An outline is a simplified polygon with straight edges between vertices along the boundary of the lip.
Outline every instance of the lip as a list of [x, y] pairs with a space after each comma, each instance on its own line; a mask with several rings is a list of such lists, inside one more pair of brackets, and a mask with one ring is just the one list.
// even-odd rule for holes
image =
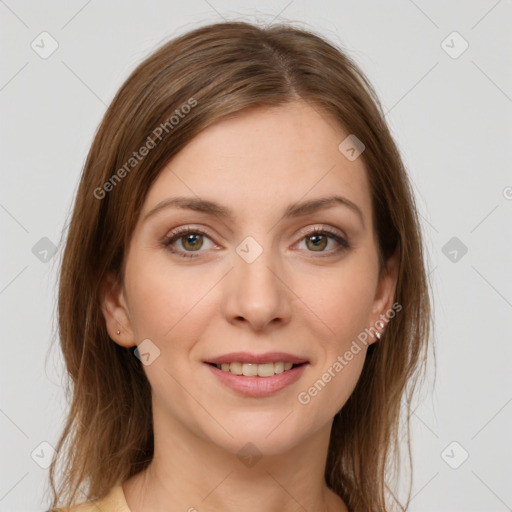
[[[308, 365], [307, 363], [275, 375], [271, 377], [262, 377], [256, 376], [250, 377], [237, 375], [233, 373], [219, 369], [215, 366], [204, 362], [204, 364], [220, 382], [241, 396], [250, 397], [264, 397], [273, 395], [297, 381], [301, 376]], [[279, 361], [277, 360], [266, 361], [268, 362]], [[292, 362], [289, 359], [285, 362]], [[243, 362], [251, 362], [246, 360]], [[283, 359], [278, 360], [283, 362]]]
[[255, 354], [247, 352], [234, 352], [208, 359], [203, 362], [217, 364], [236, 362], [258, 364], [281, 362], [289, 362], [293, 364], [300, 364], [310, 362], [305, 358], [282, 352], [269, 352], [261, 354]]

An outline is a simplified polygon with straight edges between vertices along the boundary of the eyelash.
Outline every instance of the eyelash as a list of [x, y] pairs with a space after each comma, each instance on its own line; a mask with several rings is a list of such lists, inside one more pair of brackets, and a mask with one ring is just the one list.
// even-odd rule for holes
[[[210, 238], [208, 234], [202, 230], [197, 228], [186, 227], [173, 232], [164, 238], [163, 242], [163, 246], [171, 252], [181, 256], [191, 258], [198, 257], [197, 253], [204, 252], [202, 251], [184, 252], [173, 248], [172, 245], [175, 241], [189, 234], [197, 234]], [[301, 241], [306, 238], [318, 235], [325, 235], [334, 240], [340, 245], [338, 248], [327, 252], [327, 254], [318, 257], [327, 257], [335, 255], [350, 248], [350, 244], [345, 239], [335, 232], [324, 228], [314, 228], [313, 230], [302, 237]], [[308, 251], [313, 253], [316, 251]]]

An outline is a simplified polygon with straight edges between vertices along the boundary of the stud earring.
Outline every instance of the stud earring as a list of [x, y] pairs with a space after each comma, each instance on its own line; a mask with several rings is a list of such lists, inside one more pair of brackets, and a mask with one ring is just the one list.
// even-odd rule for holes
[[117, 330], [116, 333], [118, 336], [120, 334], [120, 330]]
[[377, 330], [375, 335], [378, 340], [380, 340], [382, 335], [380, 335], [382, 334], [378, 331]]

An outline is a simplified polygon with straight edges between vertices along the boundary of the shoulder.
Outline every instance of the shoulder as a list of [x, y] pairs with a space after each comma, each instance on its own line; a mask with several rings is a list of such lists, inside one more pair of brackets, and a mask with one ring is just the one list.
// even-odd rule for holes
[[126, 502], [123, 490], [121, 484], [119, 484], [112, 488], [108, 494], [104, 498], [88, 501], [74, 505], [67, 509], [61, 508], [55, 508], [46, 512], [98, 512], [99, 509], [102, 512], [130, 512], [130, 511]]
[[53, 508], [45, 512], [92, 512], [93, 510], [97, 510], [98, 502], [93, 501], [90, 501], [82, 503], [69, 507], [71, 508]]
[[68, 508], [64, 508], [60, 507], [47, 510], [46, 512], [91, 512], [95, 509], [97, 512], [97, 507], [100, 506], [100, 501], [90, 501], [78, 504], [77, 504]]
[[97, 512], [99, 508], [103, 512], [111, 512], [111, 509], [105, 507], [104, 509], [103, 500], [93, 500], [85, 502], [78, 504], [76, 504], [68, 508], [60, 508], [62, 507], [51, 509], [46, 512]]

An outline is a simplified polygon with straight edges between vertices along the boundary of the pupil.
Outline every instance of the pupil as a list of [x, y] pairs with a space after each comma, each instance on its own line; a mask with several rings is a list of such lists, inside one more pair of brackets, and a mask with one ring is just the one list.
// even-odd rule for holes
[[[193, 246], [196, 244], [197, 244], [197, 240], [201, 235], [196, 234], [186, 235], [186, 244], [189, 245], [189, 244]], [[194, 248], [199, 248], [197, 247], [191, 247]], [[194, 239], [196, 239], [195, 241], [194, 243]], [[200, 245], [199, 246], [200, 248]]]
[[325, 244], [324, 235], [320, 235], [322, 234], [318, 235], [314, 235], [310, 236], [310, 240], [312, 241], [314, 247], [317, 248], [324, 248]]

